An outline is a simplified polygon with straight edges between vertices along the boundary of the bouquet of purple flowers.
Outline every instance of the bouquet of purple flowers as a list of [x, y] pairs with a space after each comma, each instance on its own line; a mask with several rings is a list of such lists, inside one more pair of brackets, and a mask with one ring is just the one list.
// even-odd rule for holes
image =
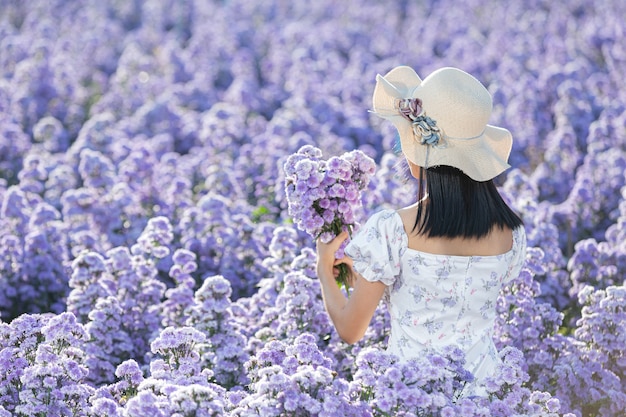
[[[357, 224], [355, 213], [361, 206], [361, 191], [367, 187], [376, 169], [376, 163], [361, 151], [355, 150], [323, 160], [321, 150], [311, 145], [306, 145], [288, 157], [284, 165], [286, 177], [285, 187], [288, 206], [288, 213], [292, 216], [297, 227], [316, 239], [320, 238], [322, 242], [327, 243], [344, 230], [351, 234]], [[347, 265], [340, 264], [337, 282], [347, 288]], [[338, 259], [342, 258], [346, 240], [336, 255]]]

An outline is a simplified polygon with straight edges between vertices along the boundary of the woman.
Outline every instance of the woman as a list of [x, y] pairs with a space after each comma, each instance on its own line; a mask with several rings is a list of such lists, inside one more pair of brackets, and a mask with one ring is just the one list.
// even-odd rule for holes
[[[391, 328], [388, 350], [403, 360], [418, 356], [425, 351], [453, 344], [460, 347], [466, 354], [466, 366], [477, 380], [464, 390], [464, 395], [475, 393], [480, 381], [494, 372], [499, 360], [492, 336], [496, 313], [496, 300], [502, 287], [518, 275], [525, 260], [526, 237], [521, 219], [504, 203], [492, 179], [507, 169], [512, 142], [511, 134], [505, 129], [487, 125], [492, 107], [491, 96], [478, 80], [457, 68], [441, 68], [422, 80], [410, 67], [400, 66], [383, 77], [378, 74], [373, 99], [374, 112], [393, 123], [398, 130], [402, 149], [412, 174], [420, 183], [415, 204], [396, 210], [384, 210], [371, 216], [345, 249], [346, 258], [335, 259], [334, 254], [348, 237], [345, 232], [327, 244], [317, 242], [317, 269], [326, 308], [340, 336], [350, 344], [361, 339], [381, 299], [387, 304], [391, 319]], [[353, 289], [348, 299], [335, 283], [336, 267], [341, 263], [349, 265]]]

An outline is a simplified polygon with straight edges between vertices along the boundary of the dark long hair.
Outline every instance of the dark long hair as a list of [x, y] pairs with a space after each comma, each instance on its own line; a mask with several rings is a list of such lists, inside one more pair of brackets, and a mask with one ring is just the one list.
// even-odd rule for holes
[[[512, 229], [523, 224], [522, 220], [506, 203], [501, 196], [492, 180], [481, 182], [475, 181], [458, 169], [450, 166], [439, 166], [426, 169], [420, 167], [420, 178], [418, 190], [418, 197], [419, 203], [413, 231], [431, 237], [449, 237], [478, 238], [486, 236], [496, 226], [501, 228], [508, 227]], [[423, 198], [426, 196], [424, 182], [426, 183], [428, 198]]]

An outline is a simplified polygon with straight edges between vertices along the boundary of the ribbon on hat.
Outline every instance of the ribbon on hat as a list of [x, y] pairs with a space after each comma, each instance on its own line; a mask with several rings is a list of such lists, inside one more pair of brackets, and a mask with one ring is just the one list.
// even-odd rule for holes
[[418, 98], [403, 98], [401, 93], [394, 85], [389, 82], [382, 76], [378, 73], [377, 80], [381, 85], [386, 93], [394, 99], [393, 104], [393, 109], [379, 109], [373, 112], [386, 119], [399, 115], [411, 124], [412, 129], [414, 136], [421, 144], [444, 149], [447, 145], [443, 132], [437, 125], [435, 120], [426, 115], [422, 105], [422, 101]]

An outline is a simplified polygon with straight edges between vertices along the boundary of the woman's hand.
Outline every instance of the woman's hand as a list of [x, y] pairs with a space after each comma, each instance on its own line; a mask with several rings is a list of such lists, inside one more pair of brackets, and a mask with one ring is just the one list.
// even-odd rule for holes
[[350, 271], [352, 271], [352, 259], [347, 256], [339, 259], [335, 258], [336, 253], [348, 237], [348, 232], [345, 231], [341, 233], [328, 243], [322, 243], [319, 238], [316, 243], [317, 253], [317, 271], [318, 275], [332, 274], [335, 278], [338, 274], [337, 265], [344, 263], [348, 266]]
[[[317, 239], [317, 274], [320, 281], [324, 303], [327, 311], [340, 337], [348, 343], [355, 343], [363, 337], [386, 288], [384, 284], [379, 281], [375, 282], [369, 282], [353, 270], [353, 260], [347, 256], [339, 259], [335, 259], [335, 254], [348, 237], [348, 232], [343, 232], [326, 245]], [[338, 274], [338, 268], [339, 264], [346, 264], [349, 274], [347, 278], [348, 284], [351, 289], [349, 300], [336, 283], [336, 278]]]

